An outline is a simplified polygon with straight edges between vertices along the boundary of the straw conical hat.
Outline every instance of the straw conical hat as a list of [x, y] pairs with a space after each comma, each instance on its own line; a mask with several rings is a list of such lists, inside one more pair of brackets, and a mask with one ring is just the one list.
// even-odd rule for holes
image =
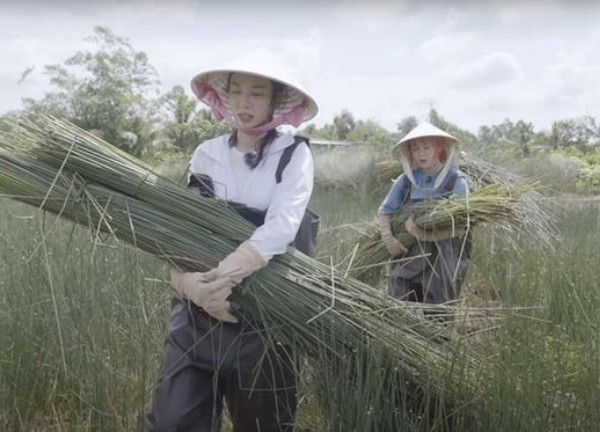
[[395, 145], [392, 149], [392, 155], [396, 158], [400, 158], [401, 156], [400, 152], [406, 151], [408, 142], [417, 138], [430, 137], [439, 137], [444, 138], [450, 142], [448, 143], [458, 143], [458, 140], [453, 136], [428, 122], [423, 122], [413, 129], [395, 144]]
[[438, 187], [444, 179], [452, 162], [453, 155], [458, 143], [458, 139], [439, 128], [427, 122], [422, 122], [396, 143], [392, 149], [392, 155], [401, 161], [405, 172], [411, 183], [416, 184], [410, 163], [410, 156], [409, 143], [417, 138], [432, 137], [443, 138], [447, 148], [447, 158], [442, 169], [438, 175], [435, 183], [433, 186], [434, 189]]
[[[214, 110], [214, 102], [219, 102], [226, 110], [230, 111], [227, 89], [228, 80], [231, 73], [241, 73], [253, 75], [275, 81], [285, 86], [281, 100], [275, 108], [273, 113], [274, 117], [286, 115], [299, 106], [304, 106], [304, 113], [301, 119], [302, 123], [309, 120], [317, 114], [318, 108], [316, 103], [293, 73], [287, 68], [267, 50], [259, 50], [242, 57], [234, 62], [227, 65], [199, 73], [191, 80], [191, 86], [198, 99], [205, 103]], [[216, 95], [218, 101], [213, 100]]]

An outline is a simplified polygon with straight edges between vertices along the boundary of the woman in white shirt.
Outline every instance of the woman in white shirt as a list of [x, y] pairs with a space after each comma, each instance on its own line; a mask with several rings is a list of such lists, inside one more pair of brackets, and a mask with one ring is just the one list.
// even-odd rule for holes
[[[268, 56], [252, 56], [231, 67], [200, 73], [192, 79], [192, 89], [199, 99], [211, 108], [215, 116], [232, 124], [233, 133], [203, 142], [195, 151], [190, 162], [190, 186], [202, 186], [203, 191], [217, 198], [241, 204], [248, 212], [239, 212], [257, 227], [251, 236], [212, 270], [202, 273], [172, 270], [172, 284], [180, 296], [174, 298], [159, 380], [155, 389], [151, 412], [146, 417], [147, 427], [153, 431], [220, 431], [224, 399], [227, 404], [235, 431], [292, 431], [297, 401], [294, 366], [291, 353], [253, 322], [233, 315], [228, 299], [233, 287], [256, 271], [266, 266], [273, 256], [283, 253], [296, 237], [313, 189], [313, 159], [307, 141], [275, 129], [282, 124], [298, 125], [316, 115], [317, 105], [288, 72]], [[294, 146], [283, 172], [278, 172], [285, 149]]]

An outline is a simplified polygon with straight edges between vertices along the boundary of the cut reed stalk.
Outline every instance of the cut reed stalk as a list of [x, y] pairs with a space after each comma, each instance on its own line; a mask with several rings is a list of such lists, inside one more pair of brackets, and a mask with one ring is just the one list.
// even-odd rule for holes
[[[173, 264], [194, 271], [204, 271], [214, 266], [251, 234], [253, 228], [224, 203], [203, 197], [156, 175], [150, 168], [106, 143], [67, 122], [49, 117], [29, 119], [11, 125], [11, 131], [0, 133], [0, 189], [5, 195], [89, 227], [98, 239], [100, 233], [106, 233]], [[274, 257], [268, 266], [247, 279], [233, 294], [232, 301], [241, 306], [238, 312], [258, 321], [281, 341], [317, 359], [324, 353], [343, 360], [349, 355], [365, 358], [381, 353], [393, 360], [393, 367], [421, 388], [436, 392], [454, 400], [472, 400], [491, 378], [487, 360], [461, 345], [459, 349], [438, 336], [446, 331], [440, 323], [424, 319], [420, 311], [337, 271], [290, 248], [287, 253]], [[456, 366], [458, 356], [462, 367]]]
[[[489, 187], [498, 188], [503, 187], [506, 193], [511, 194], [518, 198], [518, 205], [514, 206], [512, 215], [513, 221], [510, 225], [520, 233], [527, 235], [543, 248], [553, 250], [559, 236], [559, 232], [548, 208], [548, 201], [540, 191], [540, 185], [534, 182], [527, 182], [517, 175], [465, 152], [460, 153], [459, 169], [465, 173], [471, 190], [475, 191], [482, 189], [486, 191], [491, 190], [494, 194], [494, 189], [488, 189]], [[403, 171], [402, 163], [395, 160], [384, 160], [376, 164], [379, 184], [388, 189], [392, 183]]]

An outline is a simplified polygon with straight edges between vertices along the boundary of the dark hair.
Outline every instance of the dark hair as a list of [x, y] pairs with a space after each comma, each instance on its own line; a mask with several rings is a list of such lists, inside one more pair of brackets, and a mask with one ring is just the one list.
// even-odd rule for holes
[[[266, 133], [258, 147], [257, 156], [251, 168], [252, 169], [258, 165], [262, 159], [264, 153], [264, 149], [269, 145], [279, 136], [279, 132], [275, 129], [271, 129]], [[230, 148], [235, 146], [237, 142], [237, 130], [234, 130], [230, 136], [228, 143]]]

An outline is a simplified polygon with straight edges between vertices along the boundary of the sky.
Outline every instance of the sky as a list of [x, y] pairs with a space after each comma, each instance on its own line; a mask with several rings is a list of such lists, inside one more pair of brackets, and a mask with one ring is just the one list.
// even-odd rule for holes
[[52, 89], [44, 72], [45, 65], [62, 63], [79, 50], [94, 49], [86, 39], [97, 25], [109, 27], [115, 34], [127, 38], [135, 49], [146, 53], [158, 73], [163, 92], [179, 84], [188, 90], [191, 77], [253, 50], [267, 50], [287, 64], [318, 103], [320, 113], [311, 121], [320, 127], [346, 108], [357, 119], [372, 119], [393, 132], [402, 118], [413, 115], [422, 120], [432, 107], [449, 121], [474, 132], [481, 126], [502, 123], [505, 119], [531, 121], [537, 130], [547, 130], [553, 121], [587, 115], [600, 117], [600, 2], [557, 0], [506, 0], [502, 1], [448, 0], [295, 0], [194, 0], [22, 0], [18, 2], [0, 0], [0, 113], [20, 108], [22, 97], [39, 98]]

